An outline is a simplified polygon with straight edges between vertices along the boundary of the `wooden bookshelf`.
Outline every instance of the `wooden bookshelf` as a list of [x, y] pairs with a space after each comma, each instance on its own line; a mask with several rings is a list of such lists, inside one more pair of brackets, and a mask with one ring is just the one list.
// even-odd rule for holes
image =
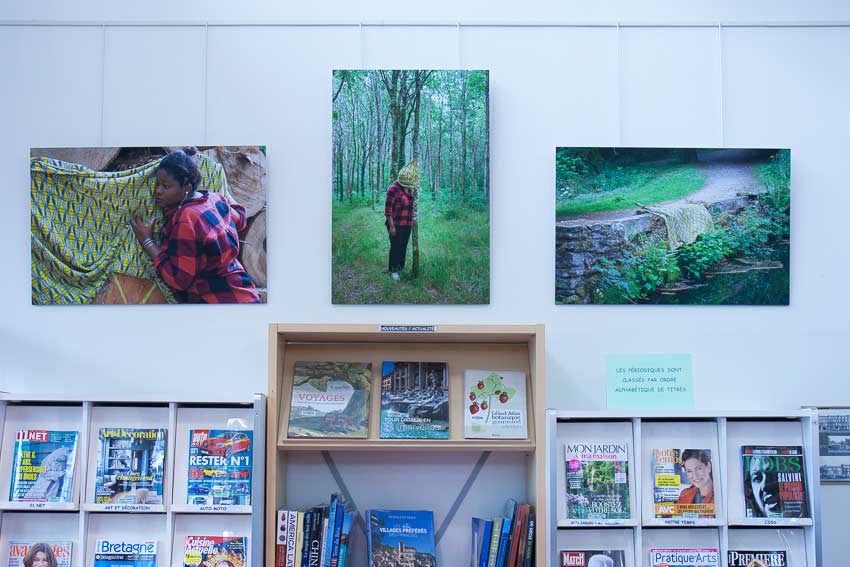
[[[385, 331], [377, 324], [328, 325], [310, 324], [271, 324], [269, 328], [269, 379], [267, 425], [273, 436], [267, 446], [266, 567], [274, 567], [276, 509], [294, 506], [286, 497], [300, 490], [296, 485], [287, 487], [287, 472], [299, 455], [362, 452], [378, 472], [399, 455], [491, 453], [523, 456], [524, 500], [535, 505], [538, 526], [548, 526], [546, 487], [546, 465], [542, 439], [545, 421], [545, 342], [543, 325], [437, 325], [432, 331]], [[368, 439], [315, 438], [287, 438], [294, 365], [296, 361], [372, 362], [372, 375]], [[450, 439], [380, 439], [380, 368], [383, 360], [438, 361], [449, 363]], [[518, 370], [526, 373], [527, 418], [529, 435], [527, 439], [465, 439], [463, 430], [464, 374], [466, 369]], [[547, 529], [538, 529], [536, 543], [536, 565], [545, 565]], [[469, 534], [468, 517], [458, 515], [452, 521], [453, 529], [464, 529]], [[358, 497], [358, 514], [378, 503]], [[443, 565], [468, 563], [468, 559], [442, 557]], [[453, 499], [453, 495], [434, 487], [435, 498]], [[468, 514], [472, 505], [472, 515], [480, 514], [468, 500], [463, 502]], [[331, 482], [326, 493], [339, 491]]]

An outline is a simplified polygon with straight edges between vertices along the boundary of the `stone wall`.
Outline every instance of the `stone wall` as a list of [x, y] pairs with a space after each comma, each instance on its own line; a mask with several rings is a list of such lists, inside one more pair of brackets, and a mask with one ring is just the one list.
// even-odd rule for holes
[[[556, 275], [555, 290], [556, 304], [586, 304], [591, 302], [592, 294], [589, 288], [589, 278], [602, 258], [616, 262], [634, 248], [634, 243], [638, 235], [649, 233], [653, 228], [653, 216], [649, 214], [640, 214], [616, 219], [590, 220], [569, 220], [556, 222]], [[758, 198], [753, 195], [744, 195], [733, 198], [705, 204], [715, 220], [721, 214], [736, 215]]]

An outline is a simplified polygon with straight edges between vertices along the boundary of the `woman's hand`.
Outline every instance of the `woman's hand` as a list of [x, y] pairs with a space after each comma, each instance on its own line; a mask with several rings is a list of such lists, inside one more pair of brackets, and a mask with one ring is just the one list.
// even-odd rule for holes
[[153, 237], [153, 229], [154, 219], [152, 218], [147, 223], [142, 220], [138, 214], [131, 221], [131, 225], [137, 239], [141, 244], [147, 239]]

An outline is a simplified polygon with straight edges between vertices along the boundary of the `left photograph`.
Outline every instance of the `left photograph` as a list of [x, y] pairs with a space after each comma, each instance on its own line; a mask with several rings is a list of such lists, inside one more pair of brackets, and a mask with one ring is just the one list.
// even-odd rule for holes
[[179, 147], [37, 148], [30, 153], [31, 203], [32, 305], [220, 303], [267, 303], [266, 232], [267, 163], [265, 146], [189, 146]]

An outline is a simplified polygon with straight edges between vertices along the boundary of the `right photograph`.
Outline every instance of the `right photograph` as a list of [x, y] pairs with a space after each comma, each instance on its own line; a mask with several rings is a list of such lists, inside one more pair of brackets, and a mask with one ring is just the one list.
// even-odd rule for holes
[[790, 149], [778, 149], [556, 147], [555, 304], [632, 304], [789, 305], [790, 280]]

